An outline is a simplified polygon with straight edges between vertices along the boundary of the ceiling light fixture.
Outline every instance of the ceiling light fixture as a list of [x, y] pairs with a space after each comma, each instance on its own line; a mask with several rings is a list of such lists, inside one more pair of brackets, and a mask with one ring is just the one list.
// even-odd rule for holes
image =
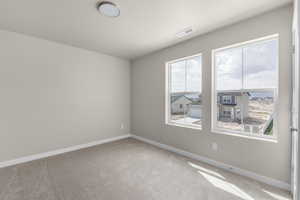
[[118, 17], [120, 14], [120, 10], [117, 6], [117, 5], [111, 2], [107, 1], [103, 1], [99, 3], [97, 7], [98, 11], [105, 16], [110, 17]]
[[187, 36], [191, 34], [192, 34], [193, 30], [191, 27], [187, 27], [189, 28], [186, 28], [181, 31], [177, 33], [176, 32], [176, 36], [179, 38], [182, 38]]

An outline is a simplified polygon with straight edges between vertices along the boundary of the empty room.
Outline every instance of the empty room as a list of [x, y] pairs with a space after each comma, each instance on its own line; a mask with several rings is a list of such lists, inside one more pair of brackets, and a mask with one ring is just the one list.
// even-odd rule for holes
[[0, 200], [300, 200], [299, 183], [299, 91], [300, 85], [299, 20], [300, 5], [298, 0], [174, 0], [26, 0], [22, 1], [0, 0]]

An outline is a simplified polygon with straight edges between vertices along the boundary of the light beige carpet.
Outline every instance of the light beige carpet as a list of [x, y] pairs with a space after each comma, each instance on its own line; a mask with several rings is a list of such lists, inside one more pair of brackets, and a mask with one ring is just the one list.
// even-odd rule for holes
[[0, 169], [0, 200], [239, 200], [243, 199], [248, 200], [270, 199], [275, 200], [286, 200], [290, 199], [290, 195], [286, 192], [241, 176], [236, 175], [199, 162], [160, 149], [133, 139], [125, 139], [120, 141], [106, 144], [45, 159], [2, 169]]

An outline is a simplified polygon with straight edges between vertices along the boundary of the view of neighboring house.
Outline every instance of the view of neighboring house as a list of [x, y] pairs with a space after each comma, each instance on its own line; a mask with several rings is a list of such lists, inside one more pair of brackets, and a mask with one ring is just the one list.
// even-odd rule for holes
[[249, 105], [249, 101], [250, 93], [246, 92], [245, 93], [236, 91], [234, 92], [218, 92], [217, 100], [218, 106], [218, 112], [217, 116], [219, 121], [234, 121], [239, 122], [248, 117]]
[[187, 117], [199, 119], [201, 119], [202, 114], [201, 95], [202, 94], [196, 93], [173, 93], [171, 97], [171, 114], [174, 115], [184, 115]]
[[179, 95], [175, 95], [171, 97], [171, 106], [172, 114], [184, 114], [187, 110], [189, 106], [192, 102], [191, 100], [187, 98], [184, 94], [177, 94]]
[[[249, 99], [250, 93], [234, 92], [219, 92], [218, 95], [218, 120], [229, 121], [233, 121], [240, 122], [242, 118], [241, 115], [244, 118], [248, 117], [248, 113]], [[188, 117], [194, 118], [201, 119], [202, 115], [201, 94], [197, 93], [173, 93], [171, 97], [171, 111], [172, 115], [184, 115]], [[240, 111], [243, 110], [243, 112]]]
[[241, 129], [245, 132], [259, 134], [266, 134], [264, 135], [272, 134], [273, 118], [274, 93], [271, 91], [249, 92], [233, 91], [225, 92], [221, 91], [223, 92], [218, 92], [217, 99], [217, 118], [219, 127], [225, 127], [234, 130], [241, 130]]
[[[268, 92], [259, 92], [261, 93], [253, 92], [229, 91], [219, 91], [217, 94], [217, 116], [218, 126], [229, 128], [233, 130], [238, 130], [242, 128], [245, 132], [259, 133], [263, 134], [272, 124], [273, 117], [272, 112], [270, 109], [273, 104], [273, 100], [272, 93]], [[179, 123], [201, 124], [202, 112], [202, 97], [200, 93], [192, 92], [179, 92], [177, 93], [172, 93], [171, 98], [171, 110], [172, 120]], [[263, 108], [266, 108], [265, 112]]]

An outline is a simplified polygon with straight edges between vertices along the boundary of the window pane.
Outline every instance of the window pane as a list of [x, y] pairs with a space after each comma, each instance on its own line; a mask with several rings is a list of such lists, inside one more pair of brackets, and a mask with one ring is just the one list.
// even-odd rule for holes
[[241, 92], [218, 92], [217, 113], [217, 127], [223, 129], [231, 131], [241, 131], [249, 134], [260, 135], [273, 135], [273, 129], [274, 107], [274, 97], [275, 91], [270, 89], [265, 91]]
[[255, 44], [249, 45], [244, 48], [244, 59], [245, 65], [244, 63], [245, 71], [245, 88], [249, 89], [258, 88], [277, 88], [277, 62], [278, 58], [277, 49], [277, 40], [273, 40]]
[[216, 89], [219, 90], [232, 90], [241, 89], [242, 87], [242, 48], [236, 48], [227, 50], [215, 53], [216, 70], [217, 85]]
[[273, 127], [274, 103], [274, 90], [265, 90], [267, 91], [255, 92], [249, 92], [249, 106], [247, 116], [244, 123], [248, 125], [251, 129], [252, 127], [252, 133], [257, 134], [272, 135], [273, 133]]
[[187, 60], [186, 65], [187, 63], [187, 91], [192, 92], [201, 92], [201, 75], [202, 77], [201, 70], [201, 58], [200, 56], [192, 59]]
[[171, 96], [171, 121], [177, 123], [189, 125], [201, 125], [202, 111], [201, 94], [198, 92], [186, 92], [182, 93], [172, 93]]
[[171, 64], [170, 68], [171, 72], [171, 92], [184, 92], [186, 89], [186, 65], [185, 67], [186, 62], [184, 61], [181, 61]]

